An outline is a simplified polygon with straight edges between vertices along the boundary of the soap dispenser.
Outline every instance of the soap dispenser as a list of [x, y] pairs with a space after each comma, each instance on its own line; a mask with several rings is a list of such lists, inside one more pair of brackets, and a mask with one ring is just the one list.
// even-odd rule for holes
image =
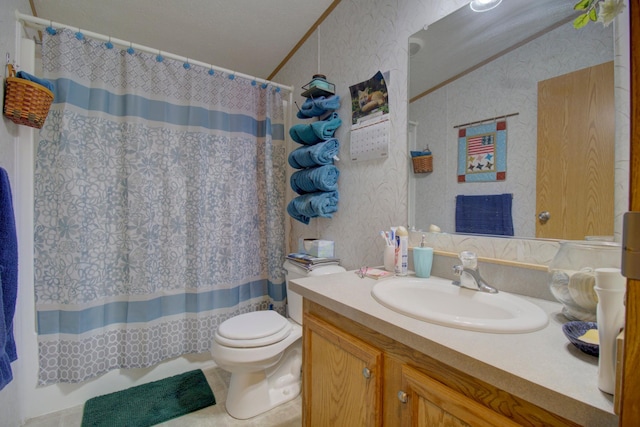
[[429, 278], [431, 273], [433, 258], [433, 248], [425, 246], [425, 236], [423, 233], [421, 240], [420, 247], [413, 247], [413, 255], [414, 267], [417, 277], [422, 278]]

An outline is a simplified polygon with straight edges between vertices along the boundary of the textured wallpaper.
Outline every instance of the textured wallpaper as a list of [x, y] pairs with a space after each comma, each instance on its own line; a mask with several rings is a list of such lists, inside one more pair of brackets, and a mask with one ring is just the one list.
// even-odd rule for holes
[[[351, 269], [366, 265], [382, 265], [384, 243], [377, 233], [394, 225], [408, 225], [408, 177], [410, 168], [407, 144], [407, 113], [408, 36], [466, 4], [468, 0], [342, 0], [339, 4], [273, 80], [295, 86], [294, 100], [299, 104], [304, 101], [300, 88], [311, 80], [312, 74], [321, 73], [336, 85], [336, 91], [343, 100], [339, 113], [344, 123], [350, 122], [349, 86], [371, 78], [378, 71], [390, 71], [389, 98], [391, 125], [390, 156], [383, 160], [352, 163], [349, 159], [349, 126], [345, 124], [335, 133], [341, 144], [340, 161], [337, 165], [341, 173], [339, 181], [340, 200], [339, 209], [332, 219], [315, 218], [308, 226], [289, 218], [288, 231], [289, 250], [296, 250], [298, 238], [320, 238], [335, 241], [336, 253], [346, 268]], [[545, 254], [540, 260], [534, 255], [534, 261], [543, 263], [549, 256], [548, 244], [544, 242], [528, 241], [523, 244], [515, 242], [497, 247], [493, 246], [495, 239], [467, 238], [461, 239], [465, 247], [472, 245], [482, 256], [498, 256], [509, 259], [522, 259], [522, 247], [528, 248], [523, 252], [535, 254], [540, 246]], [[440, 188], [430, 199], [430, 203], [446, 205], [448, 192]], [[623, 159], [616, 167], [617, 186], [624, 186], [626, 166]], [[625, 82], [617, 83], [617, 90], [625, 91]], [[289, 150], [295, 149], [298, 145], [289, 140]], [[464, 108], [456, 119], [466, 116]], [[446, 241], [456, 242], [460, 240], [444, 237]], [[460, 248], [447, 246], [447, 250], [456, 250]], [[287, 201], [295, 196], [290, 191]], [[293, 124], [302, 122], [294, 117]], [[443, 117], [435, 115], [435, 121]]]
[[[341, 96], [342, 102], [339, 114], [344, 123], [335, 134], [341, 144], [339, 168], [340, 172], [339, 187], [340, 196], [339, 209], [332, 219], [314, 218], [308, 226], [290, 218], [289, 249], [296, 250], [298, 238], [320, 238], [335, 241], [336, 254], [347, 269], [382, 264], [384, 243], [377, 233], [394, 225], [407, 225], [407, 179], [408, 175], [407, 134], [407, 103], [408, 37], [426, 25], [446, 15], [464, 4], [465, 0], [343, 0], [274, 79], [295, 86], [293, 99], [299, 104], [305, 100], [300, 95], [302, 86], [311, 80], [312, 74], [323, 73], [336, 87], [336, 93]], [[391, 131], [389, 157], [383, 160], [351, 162], [349, 158], [349, 124], [351, 116], [349, 86], [371, 78], [378, 71], [390, 71], [389, 96]], [[290, 151], [298, 145], [290, 140]], [[290, 191], [287, 201], [295, 195]], [[297, 118], [292, 123], [302, 123]]]

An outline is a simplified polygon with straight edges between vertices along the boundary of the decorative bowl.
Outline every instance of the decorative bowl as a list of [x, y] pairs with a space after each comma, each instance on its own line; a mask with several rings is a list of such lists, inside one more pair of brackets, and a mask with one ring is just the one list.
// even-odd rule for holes
[[577, 321], [596, 322], [597, 295], [594, 290], [595, 280], [595, 269], [605, 267], [620, 267], [621, 247], [618, 243], [589, 241], [567, 241], [560, 244], [559, 250], [549, 266], [549, 287], [554, 297], [563, 304], [562, 312], [568, 320]]
[[597, 330], [597, 322], [570, 321], [562, 326], [562, 330], [571, 343], [583, 352], [593, 356], [599, 357], [599, 345], [586, 342], [580, 339], [587, 331], [593, 329]]

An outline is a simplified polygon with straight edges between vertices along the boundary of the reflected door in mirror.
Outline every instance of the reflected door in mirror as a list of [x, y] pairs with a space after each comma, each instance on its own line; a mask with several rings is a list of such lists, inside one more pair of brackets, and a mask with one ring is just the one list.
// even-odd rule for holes
[[536, 218], [536, 237], [584, 240], [586, 236], [613, 236], [614, 176], [615, 110], [614, 99], [614, 74], [613, 61], [602, 64], [539, 82], [538, 94], [537, 212], [547, 211], [549, 215], [547, 222]]

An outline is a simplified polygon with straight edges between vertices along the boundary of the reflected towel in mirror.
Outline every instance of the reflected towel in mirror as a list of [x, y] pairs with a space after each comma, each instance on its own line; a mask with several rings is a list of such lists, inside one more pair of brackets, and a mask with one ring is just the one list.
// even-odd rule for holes
[[506, 194], [488, 195], [473, 195], [469, 196], [461, 195], [456, 196], [456, 232], [463, 233], [514, 236], [514, 231], [512, 217], [512, 205], [513, 193], [504, 193]]

